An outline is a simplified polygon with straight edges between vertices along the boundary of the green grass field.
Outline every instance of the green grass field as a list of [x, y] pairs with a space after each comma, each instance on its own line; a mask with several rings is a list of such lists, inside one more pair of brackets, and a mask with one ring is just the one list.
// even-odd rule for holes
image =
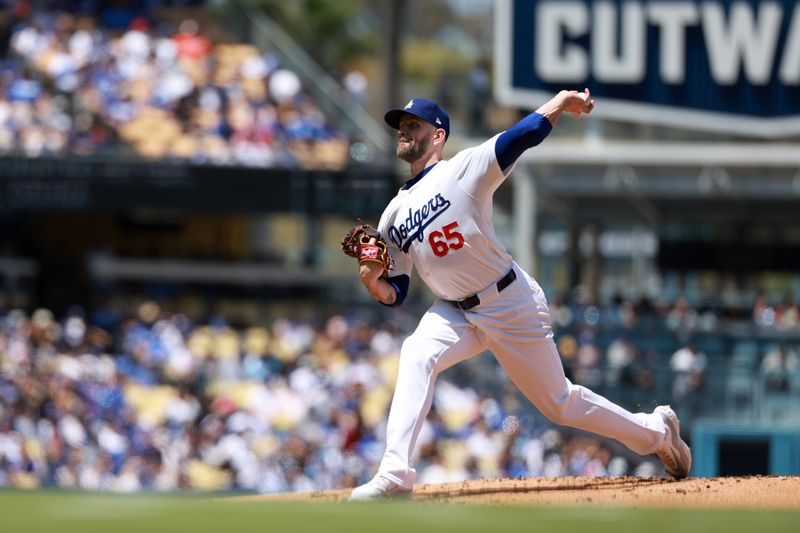
[[428, 503], [290, 503], [230, 502], [196, 496], [106, 495], [42, 491], [31, 492], [9, 490], [0, 492], [0, 533], [70, 533], [183, 532], [198, 533], [301, 532], [392, 533], [396, 532], [483, 533], [551, 531], [562, 533], [625, 533], [690, 532], [759, 533], [797, 532], [800, 527], [800, 512], [690, 511], [578, 508], [521, 508], [451, 505]]

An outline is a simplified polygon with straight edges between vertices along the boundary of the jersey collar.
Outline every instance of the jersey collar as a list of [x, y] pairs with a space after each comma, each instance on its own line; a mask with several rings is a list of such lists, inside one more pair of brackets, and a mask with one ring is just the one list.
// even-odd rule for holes
[[407, 190], [411, 188], [436, 166], [438, 162], [426, 168], [411, 179], [406, 182], [401, 188], [401, 190]]

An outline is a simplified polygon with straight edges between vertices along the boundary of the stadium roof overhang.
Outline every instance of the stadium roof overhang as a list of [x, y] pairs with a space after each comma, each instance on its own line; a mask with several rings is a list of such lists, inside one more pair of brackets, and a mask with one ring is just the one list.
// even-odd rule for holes
[[722, 143], [587, 141], [560, 141], [552, 140], [524, 153], [513, 173], [512, 186], [499, 189], [497, 200], [512, 212], [515, 255], [522, 264], [533, 265], [533, 242], [537, 225], [557, 221], [564, 223], [643, 226], [655, 229], [665, 222], [733, 224], [737, 227], [756, 223], [777, 224], [797, 224], [800, 198], [800, 145], [769, 143]]
[[583, 218], [607, 218], [629, 214], [655, 225], [671, 215], [682, 216], [700, 211], [708, 217], [730, 219], [746, 217], [750, 219], [791, 218], [797, 221], [797, 207], [800, 200], [800, 144], [753, 143], [613, 142], [550, 142], [528, 151], [521, 157], [515, 174], [533, 178], [540, 208], [557, 215], [568, 215]]
[[601, 165], [622, 164], [658, 167], [717, 166], [745, 168], [756, 168], [760, 167], [800, 169], [800, 144], [788, 143], [745, 143], [647, 142], [616, 141], [590, 142], [554, 142], [550, 141], [524, 153], [520, 159], [521, 164], [530, 162], [569, 165]]

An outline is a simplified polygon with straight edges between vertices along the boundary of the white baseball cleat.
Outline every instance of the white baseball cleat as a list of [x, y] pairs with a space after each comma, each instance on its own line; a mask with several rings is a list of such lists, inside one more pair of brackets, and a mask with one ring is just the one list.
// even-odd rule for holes
[[680, 435], [680, 427], [678, 417], [674, 411], [669, 405], [664, 406], [657, 406], [654, 411], [661, 416], [665, 424], [667, 432], [663, 446], [655, 452], [665, 467], [665, 471], [670, 475], [676, 479], [681, 479], [688, 476], [691, 466], [692, 460], [691, 451], [689, 447], [682, 439]]
[[380, 475], [376, 475], [372, 480], [354, 489], [349, 497], [348, 501], [369, 501], [389, 499], [410, 499], [412, 494], [411, 490], [404, 488], [400, 485]]

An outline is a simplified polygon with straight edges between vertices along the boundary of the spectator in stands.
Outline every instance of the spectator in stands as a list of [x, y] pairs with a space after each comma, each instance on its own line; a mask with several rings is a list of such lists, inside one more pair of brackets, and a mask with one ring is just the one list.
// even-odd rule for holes
[[654, 390], [656, 382], [656, 371], [659, 367], [659, 354], [649, 350], [637, 351], [637, 356], [635, 361], [630, 368], [630, 373], [634, 386], [630, 400], [635, 405], [642, 405], [651, 401], [654, 396]]
[[606, 355], [607, 366], [606, 373], [606, 383], [611, 386], [616, 386], [624, 382], [627, 383], [632, 383], [632, 367], [636, 359], [636, 350], [629, 340], [625, 337], [620, 337], [611, 342], [607, 350]]
[[575, 382], [592, 389], [598, 389], [603, 383], [603, 359], [602, 354], [595, 343], [594, 333], [587, 328], [579, 334], [578, 348], [576, 356], [572, 369]]
[[557, 294], [551, 306], [551, 319], [555, 328], [565, 328], [571, 325], [573, 321], [573, 313], [569, 306], [565, 302], [565, 300], [562, 294]]
[[368, 102], [369, 96], [369, 89], [368, 80], [365, 74], [361, 70], [353, 69], [346, 73], [343, 79], [343, 85], [355, 103], [364, 107]]
[[180, 23], [178, 31], [172, 38], [177, 47], [177, 58], [182, 61], [203, 61], [208, 58], [213, 48], [213, 44], [209, 38], [200, 34], [200, 28], [198, 22], [192, 19], [186, 19]]
[[789, 348], [784, 343], [777, 344], [766, 353], [761, 363], [761, 373], [764, 380], [765, 388], [769, 391], [782, 392], [786, 392], [790, 390], [792, 382], [792, 378], [800, 369], [800, 359], [795, 351]]
[[705, 354], [697, 349], [694, 343], [690, 342], [676, 351], [670, 358], [670, 367], [674, 375], [672, 391], [673, 397], [677, 403], [690, 400], [696, 397], [703, 385], [705, 380], [705, 373], [707, 362], [707, 358]]
[[688, 304], [688, 300], [684, 297], [679, 297], [675, 302], [668, 314], [666, 319], [668, 328], [674, 330], [683, 338], [687, 338], [689, 334], [697, 328], [698, 314], [696, 310]]
[[624, 298], [618, 294], [613, 297], [610, 304], [606, 310], [608, 317], [607, 322], [612, 327], [621, 327], [627, 329], [632, 329], [636, 324], [636, 310], [632, 301]]
[[752, 318], [754, 323], [760, 326], [771, 327], [775, 325], [775, 313], [773, 308], [769, 304], [767, 296], [763, 294], [759, 294], [757, 297], [752, 310]]
[[787, 297], [776, 311], [776, 325], [778, 329], [784, 331], [795, 330], [800, 323], [800, 311], [797, 306], [796, 301], [791, 297]]

